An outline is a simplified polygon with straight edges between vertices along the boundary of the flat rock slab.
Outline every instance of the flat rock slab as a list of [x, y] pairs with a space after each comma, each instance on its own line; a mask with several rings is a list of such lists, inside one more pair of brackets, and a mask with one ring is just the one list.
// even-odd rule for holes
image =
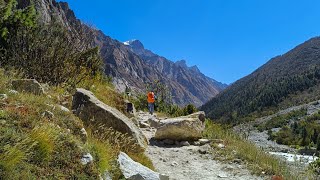
[[146, 139], [139, 128], [123, 114], [120, 111], [105, 104], [96, 98], [93, 93], [84, 89], [78, 88], [76, 92], [73, 97], [73, 101], [72, 108], [73, 112], [81, 119], [82, 119], [87, 126], [92, 125], [101, 124], [108, 128], [113, 128], [113, 129], [129, 136], [133, 139], [138, 146], [136, 150], [141, 151], [146, 148], [147, 143]]

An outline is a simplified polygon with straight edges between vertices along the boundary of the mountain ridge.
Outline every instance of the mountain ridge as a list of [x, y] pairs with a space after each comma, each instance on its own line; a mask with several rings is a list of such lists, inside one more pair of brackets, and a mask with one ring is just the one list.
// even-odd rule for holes
[[199, 106], [203, 104], [216, 95], [222, 90], [224, 86], [200, 73], [194, 76], [194, 72], [196, 72], [198, 68], [194, 68], [193, 74], [187, 69], [177, 67], [174, 63], [145, 49], [142, 43], [137, 41], [135, 42], [137, 47], [134, 51], [129, 49], [125, 44], [106, 35], [100, 30], [92, 28], [81, 22], [70, 8], [68, 3], [51, 0], [46, 1], [42, 0], [35, 4], [39, 12], [41, 20], [45, 23], [47, 23], [55, 19], [59, 21], [72, 33], [77, 33], [79, 30], [87, 32], [90, 38], [94, 40], [92, 45], [100, 47], [100, 53], [105, 65], [105, 74], [111, 77], [114, 85], [120, 92], [124, 92], [128, 88], [132, 89], [134, 93], [145, 93], [147, 84], [155, 81], [159, 81], [166, 85], [173, 96], [173, 103], [183, 106], [188, 104], [192, 104]]
[[222, 93], [217, 96], [201, 107], [202, 110], [206, 111], [211, 118], [220, 120], [226, 122], [230, 121], [233, 122], [250, 115], [251, 118], [276, 112], [278, 108], [284, 108], [312, 101], [320, 98], [318, 88], [320, 85], [320, 37], [315, 37], [297, 46], [288, 52], [282, 55], [274, 57], [249, 75], [237, 81], [230, 86]]
[[[206, 102], [208, 98], [213, 97], [226, 88], [228, 85], [219, 82], [211, 78], [206, 76], [200, 71], [196, 65], [189, 67], [187, 65], [186, 60], [181, 60], [174, 62], [162, 56], [158, 55], [147, 49], [145, 49], [143, 44], [138, 40], [131, 40], [124, 43], [130, 50], [138, 55], [151, 66], [152, 66], [173, 81], [177, 81], [185, 87], [183, 88], [188, 88], [186, 84], [185, 85], [186, 81], [191, 82], [190, 89], [191, 93], [196, 95], [202, 102]], [[205, 91], [200, 90], [206, 88], [208, 89]], [[180, 80], [179, 77], [186, 77]], [[205, 94], [208, 97], [201, 97]]]

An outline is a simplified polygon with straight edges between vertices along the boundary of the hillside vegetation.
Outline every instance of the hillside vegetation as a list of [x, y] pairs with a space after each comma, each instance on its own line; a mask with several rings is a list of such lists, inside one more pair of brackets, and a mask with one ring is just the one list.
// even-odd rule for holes
[[[38, 15], [32, 5], [20, 10], [16, 0], [0, 0], [0, 125], [0, 179], [38, 179], [42, 178], [55, 179], [99, 179], [107, 170], [116, 180], [122, 176], [117, 164], [116, 159], [120, 151], [125, 152], [135, 160], [153, 169], [152, 162], [142, 153], [132, 152], [132, 142], [121, 133], [96, 125], [89, 127], [85, 127], [80, 119], [73, 115], [71, 111], [66, 110], [62, 106], [71, 109], [72, 97], [76, 87], [81, 87], [90, 90], [101, 100], [105, 103], [116, 108], [125, 113], [125, 107], [124, 97], [115, 91], [108, 78], [103, 75], [102, 68], [102, 63], [99, 53], [99, 49], [88, 44], [83, 44], [81, 32], [73, 36], [62, 25], [57, 22], [46, 24], [37, 23]], [[41, 82], [45, 88], [46, 93], [41, 95], [14, 91], [11, 82], [15, 79], [34, 78]], [[89, 152], [93, 158], [92, 163], [83, 164], [81, 160]]]
[[319, 88], [320, 70], [320, 38], [313, 38], [297, 47], [285, 54], [272, 59], [267, 63], [249, 75], [237, 81], [216, 97], [201, 107], [201, 109], [205, 111], [209, 117], [222, 122], [237, 123], [240, 121], [248, 121], [260, 116], [271, 114], [280, 109], [287, 107], [312, 101], [320, 98]]

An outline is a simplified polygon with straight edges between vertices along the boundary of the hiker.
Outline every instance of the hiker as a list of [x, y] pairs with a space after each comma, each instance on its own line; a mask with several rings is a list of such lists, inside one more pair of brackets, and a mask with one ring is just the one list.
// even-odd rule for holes
[[154, 110], [155, 96], [154, 92], [153, 91], [149, 91], [151, 92], [148, 92], [147, 97], [148, 105], [148, 109], [150, 114], [153, 115]]

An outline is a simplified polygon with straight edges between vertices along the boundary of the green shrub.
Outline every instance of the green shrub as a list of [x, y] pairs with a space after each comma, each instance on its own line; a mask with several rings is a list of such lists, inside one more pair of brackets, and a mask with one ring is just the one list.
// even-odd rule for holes
[[76, 28], [77, 33], [71, 33], [62, 25], [58, 22], [52, 22], [48, 24], [37, 24], [36, 21], [37, 16], [34, 7], [30, 6], [24, 9], [18, 9], [16, 0], [10, 0], [4, 8], [0, 8], [0, 14], [5, 14], [0, 19], [0, 48], [0, 67], [14, 68], [24, 73], [25, 78], [34, 78], [41, 82], [49, 83], [55, 85], [66, 83], [74, 86], [86, 78], [93, 77], [102, 72], [102, 61], [97, 47], [91, 47], [93, 41], [91, 32], [84, 30], [83, 24], [78, 24]]
[[317, 160], [311, 163], [310, 162], [309, 169], [310, 169], [319, 175], [320, 175], [320, 159], [317, 159]]

